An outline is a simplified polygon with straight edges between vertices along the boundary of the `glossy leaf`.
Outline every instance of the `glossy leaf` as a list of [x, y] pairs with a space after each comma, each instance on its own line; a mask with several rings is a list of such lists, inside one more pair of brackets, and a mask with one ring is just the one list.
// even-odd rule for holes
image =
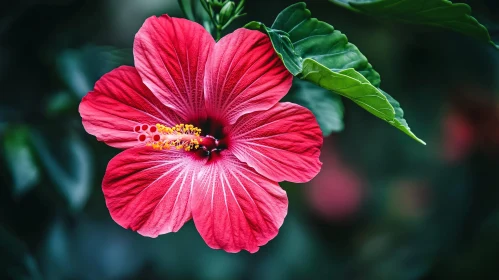
[[[405, 133], [417, 141], [423, 144], [427, 144], [417, 137], [410, 129], [407, 122], [404, 118], [404, 113], [401, 107], [399, 102], [397, 101], [387, 93], [382, 90], [378, 88], [377, 91], [381, 93], [386, 99], [394, 111], [394, 115], [392, 119], [390, 114], [390, 119], [385, 119], [380, 116], [378, 116]], [[344, 71], [344, 74], [359, 81], [364, 84], [368, 84], [368, 80], [357, 72], [353, 71], [347, 71]]]
[[328, 24], [312, 18], [310, 12], [304, 3], [298, 3], [288, 7], [280, 13], [270, 29], [260, 22], [252, 22], [246, 25], [246, 28], [260, 30], [268, 35], [276, 51], [289, 71], [295, 76], [350, 99], [369, 112], [391, 124], [419, 142], [425, 143], [414, 135], [403, 118], [403, 112], [396, 101], [378, 88], [380, 82], [379, 75], [372, 67], [354, 45], [348, 43], [345, 36]]
[[332, 71], [337, 72], [350, 68], [353, 68], [362, 74], [375, 86], [379, 86], [380, 82], [380, 76], [372, 67], [368, 62], [367, 58], [361, 53], [355, 45], [349, 43], [346, 36], [332, 26], [326, 23], [311, 17], [311, 13], [306, 7], [305, 3], [298, 3], [288, 7], [279, 14], [276, 19], [271, 28], [265, 27], [262, 23], [252, 22], [246, 25], [246, 28], [261, 30], [269, 35], [274, 46], [277, 52], [281, 57], [288, 70], [295, 76], [301, 72], [303, 60], [310, 59], [317, 61]]
[[329, 0], [332, 2], [357, 12], [384, 19], [391, 19], [409, 23], [428, 25], [452, 30], [482, 41], [487, 42], [499, 49], [499, 45], [493, 41], [486, 27], [478, 22], [475, 18], [471, 16], [471, 8], [467, 4], [461, 3], [455, 3], [445, 0], [435, 0], [431, 1], [425, 0], [413, 0], [409, 1], [393, 0]]
[[343, 119], [344, 111], [344, 107], [340, 96], [336, 94], [331, 94], [329, 91], [304, 81], [296, 80], [290, 92], [286, 97], [286, 100], [303, 106], [309, 109], [315, 116], [324, 136], [328, 136], [333, 132], [338, 132], [343, 130], [344, 126]]
[[337, 73], [330, 70], [316, 61], [309, 59], [305, 59], [303, 63], [303, 79], [314, 83], [321, 87], [340, 94], [350, 99], [374, 115], [385, 120], [392, 120], [395, 116], [395, 112], [385, 96], [376, 88], [364, 80], [365, 78], [353, 69], [347, 69]]
[[14, 196], [21, 196], [31, 190], [38, 182], [40, 178], [40, 170], [36, 163], [31, 142], [31, 136], [27, 127], [17, 127], [11, 129], [6, 132], [3, 145], [6, 163], [10, 170], [13, 182], [13, 192]]

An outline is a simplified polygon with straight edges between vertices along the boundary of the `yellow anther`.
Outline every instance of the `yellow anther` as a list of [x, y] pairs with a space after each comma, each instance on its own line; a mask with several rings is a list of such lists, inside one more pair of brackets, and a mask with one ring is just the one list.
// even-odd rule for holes
[[145, 146], [149, 146], [156, 150], [170, 149], [174, 147], [178, 150], [183, 149], [186, 151], [190, 151], [199, 148], [203, 138], [200, 137], [201, 131], [202, 130], [198, 128], [191, 124], [176, 124], [175, 126], [169, 127], [158, 123], [155, 126], [159, 135], [159, 141], [147, 141]]

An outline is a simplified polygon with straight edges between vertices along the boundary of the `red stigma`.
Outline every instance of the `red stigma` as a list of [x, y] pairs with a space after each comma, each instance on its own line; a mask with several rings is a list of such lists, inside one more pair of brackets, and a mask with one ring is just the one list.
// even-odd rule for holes
[[161, 139], [159, 134], [157, 134], [153, 136], [153, 141], [157, 141], [156, 142], [160, 140]]
[[149, 129], [151, 133], [153, 133], [157, 131], [157, 130], [156, 126], [151, 126]]
[[140, 133], [141, 127], [139, 124], [138, 126], [136, 126], [134, 127], [134, 131], [138, 133], [139, 131]]
[[143, 124], [142, 126], [142, 130], [144, 131], [148, 131], [146, 130], [150, 127], [146, 124]]
[[139, 139], [140, 142], [144, 142], [146, 139], [146, 135], [142, 134], [141, 134], [138, 139]]

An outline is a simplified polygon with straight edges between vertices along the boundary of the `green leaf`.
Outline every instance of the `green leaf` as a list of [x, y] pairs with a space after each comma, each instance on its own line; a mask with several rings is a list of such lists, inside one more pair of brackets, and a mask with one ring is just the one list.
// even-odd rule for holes
[[2, 225], [0, 225], [0, 276], [5, 277], [4, 279], [31, 279], [33, 280], [42, 279], [42, 277], [35, 259], [30, 253], [26, 245], [18, 238], [9, 231]]
[[53, 219], [54, 220], [48, 229], [43, 243], [42, 244], [39, 256], [40, 261], [40, 265], [43, 269], [44, 275], [47, 279], [66, 279], [71, 277], [72, 274], [74, 278], [75, 276], [74, 270], [76, 262], [74, 258], [75, 254], [71, 247], [72, 242], [71, 237], [75, 237], [71, 233], [63, 218], [59, 216]]
[[286, 100], [303, 106], [309, 109], [315, 116], [322, 131], [324, 136], [328, 136], [333, 132], [338, 132], [343, 130], [344, 126], [343, 119], [344, 107], [339, 95], [330, 93], [329, 91], [304, 81], [296, 80], [290, 92], [286, 97]]
[[384, 19], [391, 19], [414, 24], [420, 24], [433, 26], [452, 30], [482, 41], [487, 42], [499, 49], [499, 45], [493, 41], [486, 27], [478, 22], [475, 18], [471, 16], [471, 8], [467, 4], [461, 3], [455, 3], [445, 0], [434, 0], [432, 1], [424, 0], [330, 0], [329, 1], [357, 12]]
[[408, 125], [407, 121], [403, 118], [404, 116], [404, 112], [400, 105], [398, 101], [397, 101], [387, 93], [380, 89], [379, 89], [382, 94], [386, 96], [387, 99], [395, 111], [395, 118], [389, 123], [405, 133], [414, 139], [422, 144], [427, 145], [424, 141], [420, 139], [413, 133]]
[[298, 3], [288, 7], [279, 14], [271, 28], [265, 27], [262, 23], [252, 22], [244, 26], [247, 28], [260, 30], [269, 35], [276, 50], [283, 60], [286, 66], [293, 75], [299, 74], [302, 70], [302, 66], [303, 60], [308, 58], [317, 61], [334, 72], [338, 72], [345, 69], [353, 68], [362, 74], [375, 86], [379, 86], [380, 82], [380, 76], [372, 67], [368, 62], [367, 58], [361, 53], [355, 45], [349, 43], [346, 36], [332, 26], [326, 23], [311, 17], [311, 13], [306, 7], [305, 3]]
[[65, 91], [61, 91], [55, 93], [48, 97], [47, 101], [44, 107], [44, 111], [46, 116], [51, 117], [55, 117], [65, 112], [69, 111], [76, 106], [76, 102], [71, 94]]
[[67, 85], [78, 97], [82, 97], [92, 90], [95, 83], [101, 76], [117, 67], [124, 65], [133, 65], [133, 53], [131, 49], [117, 49], [113, 47], [105, 46], [86, 45], [80, 49], [69, 49], [64, 51], [57, 60], [57, 68], [62, 79]]
[[350, 99], [374, 115], [385, 120], [392, 120], [395, 116], [394, 108], [392, 108], [386, 97], [376, 88], [372, 85], [361, 75], [353, 69], [347, 69], [337, 73], [330, 70], [321, 64], [311, 59], [305, 59], [303, 63], [303, 79], [314, 83], [321, 87], [337, 93]]
[[5, 135], [3, 143], [5, 158], [7, 165], [10, 170], [13, 182], [13, 192], [14, 196], [18, 197], [23, 195], [29, 191], [39, 182], [40, 176], [40, 171], [36, 163], [31, 142], [31, 138], [28, 127], [17, 127], [8, 130]]
[[[381, 113], [385, 112], [386, 114], [378, 116], [405, 133], [415, 140], [425, 145], [426, 143], [417, 137], [410, 129], [406, 121], [403, 117], [404, 113], [398, 101], [397, 101], [387, 93], [382, 90], [378, 88], [376, 90], [382, 94], [386, 99], [390, 105], [393, 110], [394, 114], [392, 119], [392, 114], [388, 115], [387, 110], [381, 111]], [[369, 81], [364, 77], [357, 72], [350, 70], [345, 70], [343, 74], [347, 75], [352, 78], [356, 79], [362, 83], [366, 85]], [[382, 116], [390, 116], [386, 119]], [[377, 115], [373, 112], [370, 112], [375, 115]], [[371, 110], [365, 109], [369, 111]]]
[[425, 144], [412, 133], [403, 117], [403, 113], [397, 101], [376, 87], [380, 85], [380, 77], [356, 47], [348, 42], [346, 36], [327, 24], [311, 17], [310, 12], [304, 3], [298, 3], [288, 7], [280, 13], [271, 28], [266, 27], [263, 23], [255, 22], [248, 23], [245, 27], [251, 29], [259, 30], [267, 34], [272, 42], [274, 48], [288, 70], [295, 76], [350, 99], [369, 112], [391, 124], [419, 142]]
[[180, 7], [183, 13], [187, 18], [188, 19], [192, 21], [195, 21], [195, 18], [193, 9], [192, 0], [178, 0], [179, 7]]
[[43, 134], [35, 129], [32, 133], [35, 139], [34, 144], [37, 154], [45, 170], [59, 191], [66, 200], [71, 209], [77, 211], [81, 210], [84, 206], [91, 192], [92, 168], [92, 159], [91, 154], [87, 147], [78, 134], [71, 132], [60, 132], [56, 135], [48, 134]]

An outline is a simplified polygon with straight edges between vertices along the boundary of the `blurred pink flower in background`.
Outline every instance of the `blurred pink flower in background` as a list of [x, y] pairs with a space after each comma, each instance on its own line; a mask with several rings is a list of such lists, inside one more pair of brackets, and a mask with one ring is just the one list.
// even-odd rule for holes
[[442, 118], [443, 133], [442, 137], [443, 143], [443, 153], [442, 155], [445, 161], [452, 162], [460, 161], [470, 153], [473, 147], [475, 139], [475, 130], [471, 123], [461, 114], [455, 110], [451, 110]]
[[321, 159], [323, 166], [320, 172], [314, 179], [310, 181], [305, 190], [310, 205], [317, 215], [327, 220], [336, 221], [342, 221], [347, 220], [355, 216], [362, 204], [365, 193], [365, 185], [363, 179], [351, 168], [341, 161], [336, 151], [334, 150], [332, 141], [326, 141], [321, 152]]
[[442, 119], [442, 158], [448, 162], [457, 162], [465, 160], [471, 153], [479, 151], [485, 154], [489, 154], [494, 155], [499, 153], [499, 103], [496, 101], [495, 94], [489, 90], [474, 86], [465, 85], [451, 92], [453, 97], [450, 103], [450, 107]]

